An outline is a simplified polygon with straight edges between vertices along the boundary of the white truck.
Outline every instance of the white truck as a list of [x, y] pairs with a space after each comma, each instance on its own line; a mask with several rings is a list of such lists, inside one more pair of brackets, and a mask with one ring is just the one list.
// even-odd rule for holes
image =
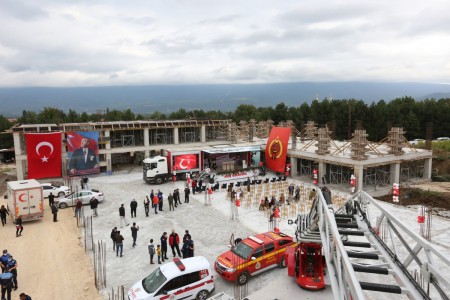
[[43, 199], [43, 189], [41, 184], [36, 179], [32, 179], [28, 180], [12, 181], [7, 182], [8, 209], [14, 222], [20, 214], [22, 217], [22, 221], [41, 220], [44, 214]]
[[[161, 184], [168, 180], [172, 180], [174, 175], [178, 179], [186, 179], [186, 174], [189, 173], [196, 176], [197, 179], [206, 172], [202, 169], [201, 158], [201, 150], [193, 150], [191, 151], [187, 150], [183, 151], [161, 150], [162, 155], [147, 158], [143, 160], [143, 178], [145, 182], [153, 184]], [[206, 168], [208, 174], [210, 170]]]

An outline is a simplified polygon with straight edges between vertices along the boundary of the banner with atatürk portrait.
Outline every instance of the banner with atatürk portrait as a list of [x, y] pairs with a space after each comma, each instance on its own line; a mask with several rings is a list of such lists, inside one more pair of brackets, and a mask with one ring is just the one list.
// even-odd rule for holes
[[284, 127], [272, 127], [267, 143], [265, 151], [265, 155], [266, 165], [270, 170], [277, 172], [284, 173], [285, 169], [288, 145], [291, 129]]
[[71, 176], [92, 174], [100, 172], [98, 152], [98, 143], [99, 135], [98, 131], [92, 131], [88, 132], [66, 132], [66, 136], [68, 157], [68, 174]]

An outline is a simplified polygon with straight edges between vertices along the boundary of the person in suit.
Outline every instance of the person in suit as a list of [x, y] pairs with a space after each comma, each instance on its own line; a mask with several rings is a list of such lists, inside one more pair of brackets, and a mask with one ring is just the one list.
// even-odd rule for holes
[[80, 147], [73, 152], [69, 162], [69, 168], [71, 175], [75, 175], [79, 173], [83, 174], [85, 170], [98, 170], [99, 166], [95, 152], [95, 151], [89, 148], [90, 138], [82, 138]]

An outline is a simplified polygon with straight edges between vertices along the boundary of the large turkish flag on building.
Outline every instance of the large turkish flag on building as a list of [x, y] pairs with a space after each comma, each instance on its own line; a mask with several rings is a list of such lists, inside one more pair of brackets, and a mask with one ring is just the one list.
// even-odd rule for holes
[[286, 158], [287, 151], [290, 134], [291, 129], [284, 127], [272, 127], [266, 146], [265, 153], [266, 166], [270, 169], [274, 171], [283, 173], [285, 172]]
[[62, 146], [61, 131], [56, 133], [30, 133], [26, 134], [27, 161], [28, 161], [28, 179], [48, 178], [57, 177], [61, 177], [61, 144]]

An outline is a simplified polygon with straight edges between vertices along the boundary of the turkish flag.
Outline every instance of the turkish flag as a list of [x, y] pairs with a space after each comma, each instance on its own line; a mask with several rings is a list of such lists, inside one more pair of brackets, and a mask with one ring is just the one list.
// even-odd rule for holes
[[288, 145], [290, 134], [291, 129], [284, 127], [272, 127], [266, 146], [265, 153], [266, 166], [270, 169], [276, 172], [284, 173], [286, 164], [286, 157]]
[[174, 163], [174, 168], [176, 168], [176, 170], [188, 170], [197, 168], [197, 155], [193, 154], [183, 154], [185, 155], [181, 155], [175, 156]]
[[28, 179], [61, 177], [61, 144], [62, 146], [61, 132], [54, 133], [26, 133], [26, 140], [27, 156], [28, 166]]

